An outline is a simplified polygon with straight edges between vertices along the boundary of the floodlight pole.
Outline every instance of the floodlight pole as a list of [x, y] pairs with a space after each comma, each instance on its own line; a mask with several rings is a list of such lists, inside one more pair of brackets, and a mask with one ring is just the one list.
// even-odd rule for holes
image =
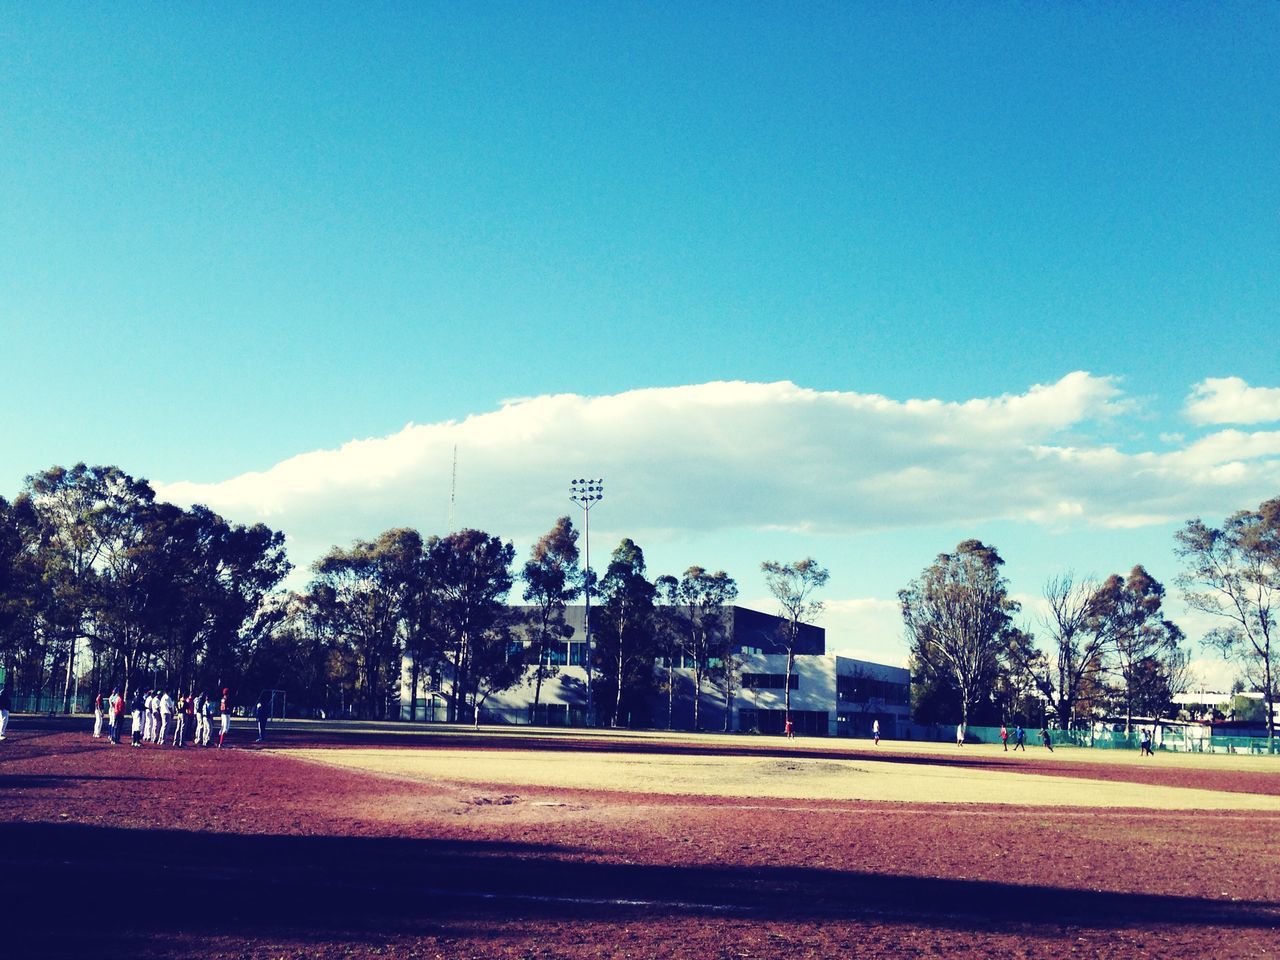
[[586, 674], [587, 700], [587, 727], [595, 727], [595, 713], [592, 686], [592, 646], [590, 622], [590, 601], [591, 581], [589, 555], [589, 510], [603, 498], [603, 478], [596, 479], [576, 479], [571, 481], [570, 490], [570, 500], [582, 508], [584, 516], [584, 636], [585, 653], [584, 662]]

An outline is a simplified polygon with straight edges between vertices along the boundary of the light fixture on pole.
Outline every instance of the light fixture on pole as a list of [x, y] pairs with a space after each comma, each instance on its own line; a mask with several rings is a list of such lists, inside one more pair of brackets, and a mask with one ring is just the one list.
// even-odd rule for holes
[[603, 478], [570, 480], [570, 500], [580, 506], [584, 513], [584, 644], [585, 650], [584, 665], [586, 673], [587, 701], [587, 724], [590, 728], [595, 725], [595, 716], [592, 686], [592, 647], [590, 621], [590, 600], [591, 580], [589, 556], [589, 517], [590, 509], [603, 498]]

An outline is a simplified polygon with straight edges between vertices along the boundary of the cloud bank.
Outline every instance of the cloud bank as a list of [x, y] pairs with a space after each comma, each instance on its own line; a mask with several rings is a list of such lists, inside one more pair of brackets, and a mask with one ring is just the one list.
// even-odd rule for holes
[[1280, 421], [1280, 388], [1251, 387], [1240, 377], [1208, 378], [1195, 385], [1186, 402], [1185, 411], [1189, 419], [1198, 424], [1250, 424]]
[[457, 421], [408, 426], [393, 435], [294, 456], [265, 470], [207, 484], [180, 482], [157, 485], [161, 496], [179, 503], [201, 502], [240, 522], [262, 520], [290, 534], [295, 560], [306, 564], [323, 549], [403, 524], [443, 533], [449, 526], [452, 459], [457, 448], [457, 526], [477, 526], [526, 542], [569, 510], [567, 481], [578, 476], [604, 476], [610, 526], [640, 539], [728, 530], [791, 530], [827, 534], [1012, 520], [1048, 525], [1085, 524], [1123, 528], [1228, 513], [1280, 490], [1280, 432], [1217, 431], [1166, 451], [1123, 451], [1109, 440], [1133, 408], [1114, 379], [1078, 372], [1015, 395], [947, 402], [803, 388], [792, 383], [718, 382], [590, 397], [562, 393], [508, 402], [499, 409]]

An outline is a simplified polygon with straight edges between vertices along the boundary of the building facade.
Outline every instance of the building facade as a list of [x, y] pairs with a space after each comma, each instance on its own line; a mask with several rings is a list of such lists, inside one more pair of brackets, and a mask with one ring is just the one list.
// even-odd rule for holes
[[[704, 681], [701, 691], [695, 690], [695, 669], [686, 659], [654, 662], [655, 682], [643, 716], [622, 716], [623, 725], [693, 730], [696, 701], [698, 730], [769, 734], [782, 734], [786, 716], [786, 648], [780, 637], [784, 620], [743, 606], [726, 607], [727, 626], [736, 652], [732, 684]], [[869, 736], [877, 720], [884, 737], [895, 738], [910, 720], [910, 675], [906, 668], [826, 654], [825, 629], [802, 624], [797, 639], [790, 685], [792, 720], [796, 733], [814, 736]], [[491, 694], [480, 707], [480, 723], [580, 726], [587, 721], [586, 652], [583, 627], [584, 607], [567, 608], [565, 621], [572, 631], [567, 639], [553, 648], [548, 663], [555, 671], [538, 685], [533, 667], [513, 688]], [[437, 670], [419, 670], [415, 696], [413, 662], [406, 657], [402, 669], [400, 704], [402, 720], [441, 721], [445, 720], [449, 679]]]

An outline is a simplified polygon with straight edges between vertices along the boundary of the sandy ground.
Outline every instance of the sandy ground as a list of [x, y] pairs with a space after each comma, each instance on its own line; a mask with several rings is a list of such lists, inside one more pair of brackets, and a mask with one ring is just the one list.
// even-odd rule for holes
[[446, 780], [471, 783], [505, 783], [519, 788], [544, 787], [742, 798], [814, 799], [857, 801], [989, 804], [1056, 807], [1123, 807], [1162, 810], [1280, 810], [1280, 796], [1142, 784], [960, 766], [953, 755], [939, 758], [951, 762], [931, 764], [860, 758], [847, 760], [817, 759], [799, 754], [790, 758], [738, 756], [707, 757], [660, 754], [566, 755], [533, 751], [445, 749], [430, 750], [352, 749], [292, 751], [293, 757], [360, 770], [424, 780]]

